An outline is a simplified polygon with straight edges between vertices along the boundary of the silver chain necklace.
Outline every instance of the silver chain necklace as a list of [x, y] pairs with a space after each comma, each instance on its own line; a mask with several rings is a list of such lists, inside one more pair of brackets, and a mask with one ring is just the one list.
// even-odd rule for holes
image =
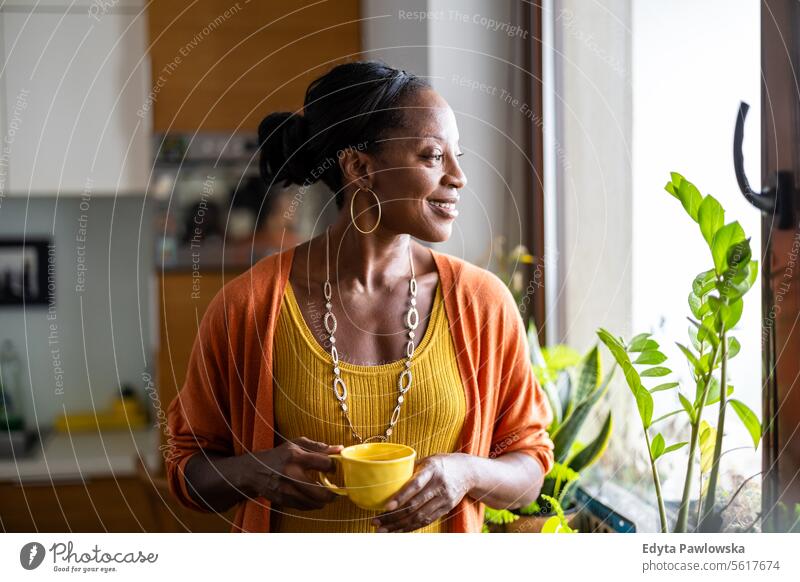
[[406, 355], [405, 368], [400, 374], [397, 384], [398, 391], [397, 402], [384, 433], [363, 439], [353, 424], [351, 420], [347, 403], [348, 390], [345, 382], [341, 375], [338, 352], [336, 345], [335, 332], [337, 328], [337, 321], [332, 309], [332, 287], [330, 282], [329, 253], [330, 226], [326, 230], [326, 280], [323, 287], [326, 304], [326, 312], [324, 316], [324, 326], [329, 336], [334, 378], [333, 379], [332, 389], [351, 431], [353, 438], [359, 443], [369, 442], [373, 440], [382, 441], [387, 441], [399, 419], [402, 405], [406, 395], [412, 384], [411, 360], [415, 349], [415, 330], [418, 326], [419, 316], [416, 306], [417, 285], [410, 243], [409, 246], [409, 259], [411, 270], [411, 276], [409, 284], [410, 303], [405, 320], [409, 340], [406, 345]]

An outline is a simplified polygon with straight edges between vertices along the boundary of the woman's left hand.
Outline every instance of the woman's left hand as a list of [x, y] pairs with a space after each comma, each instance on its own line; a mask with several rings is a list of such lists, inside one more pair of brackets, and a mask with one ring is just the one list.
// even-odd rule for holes
[[455, 453], [434, 455], [419, 461], [416, 473], [389, 501], [386, 506], [386, 512], [376, 517], [373, 521], [379, 532], [404, 532], [416, 530], [429, 524], [447, 513], [456, 506], [471, 489], [471, 482], [469, 462], [469, 455]]

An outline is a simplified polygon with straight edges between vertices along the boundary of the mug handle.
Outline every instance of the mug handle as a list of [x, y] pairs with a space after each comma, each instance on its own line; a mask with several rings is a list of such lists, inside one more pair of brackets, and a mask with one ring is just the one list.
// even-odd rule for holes
[[[331, 483], [324, 473], [319, 472], [319, 484], [325, 487], [334, 493], [341, 496], [347, 496], [346, 488]], [[335, 462], [340, 463], [342, 458], [340, 454], [333, 454], [328, 456]]]

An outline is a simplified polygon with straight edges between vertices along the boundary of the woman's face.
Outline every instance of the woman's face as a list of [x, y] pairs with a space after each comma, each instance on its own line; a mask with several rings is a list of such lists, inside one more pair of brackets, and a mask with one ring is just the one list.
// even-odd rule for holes
[[[372, 188], [381, 202], [381, 219], [379, 227], [386, 234], [407, 233], [421, 240], [432, 242], [449, 240], [458, 211], [460, 191], [468, 181], [460, 167], [457, 157], [461, 155], [458, 131], [454, 113], [445, 100], [432, 89], [423, 89], [403, 104], [406, 126], [392, 131], [384, 138], [382, 150], [375, 155], [367, 155], [367, 171], [372, 179]], [[358, 224], [365, 230], [372, 228], [378, 216], [376, 212], [357, 216]], [[376, 203], [369, 192], [360, 191], [355, 209]]]

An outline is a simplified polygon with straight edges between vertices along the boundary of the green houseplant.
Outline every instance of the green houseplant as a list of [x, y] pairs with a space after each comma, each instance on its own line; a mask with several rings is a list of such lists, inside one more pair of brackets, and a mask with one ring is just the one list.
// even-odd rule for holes
[[[599, 329], [597, 333], [623, 371], [626, 382], [635, 399], [648, 452], [662, 532], [669, 531], [657, 464], [660, 457], [688, 445], [688, 459], [682, 496], [674, 531], [687, 532], [691, 489], [698, 449], [701, 485], [699, 504], [698, 529], [702, 531], [718, 531], [721, 523], [720, 512], [716, 505], [722, 444], [727, 410], [731, 408], [745, 426], [757, 448], [762, 432], [758, 418], [743, 402], [730, 397], [734, 391], [727, 374], [727, 362], [739, 352], [740, 345], [732, 333], [742, 314], [743, 298], [755, 282], [759, 264], [753, 260], [749, 240], [737, 221], [724, 224], [725, 213], [718, 201], [709, 195], [703, 196], [695, 186], [678, 173], [673, 173], [665, 189], [681, 203], [688, 216], [696, 223], [710, 253], [710, 268], [695, 277], [687, 300], [690, 312], [687, 344], [676, 343], [688, 362], [695, 390], [687, 395], [678, 382], [663, 381], [672, 371], [667, 366], [667, 356], [659, 350], [659, 344], [647, 333], [639, 334], [627, 342], [604, 329]], [[689, 439], [668, 445], [655, 427], [662, 420], [681, 413], [688, 419]], [[653, 419], [654, 398], [662, 398], [669, 393], [676, 394], [681, 407]], [[703, 419], [704, 408], [719, 403], [716, 427]], [[654, 378], [657, 384], [648, 388], [644, 383]]]
[[572, 495], [580, 477], [580, 473], [598, 460], [608, 447], [613, 425], [612, 413], [608, 413], [599, 431], [588, 444], [581, 443], [577, 437], [587, 419], [606, 393], [617, 364], [603, 378], [601, 358], [597, 344], [583, 356], [563, 344], [541, 350], [535, 327], [532, 323], [527, 329], [533, 370], [547, 396], [554, 417], [547, 429], [554, 444], [555, 465], [545, 477], [539, 498], [528, 506], [515, 510], [485, 509], [485, 530], [502, 529], [509, 531], [539, 531], [554, 516], [564, 517], [563, 506], [568, 514], [574, 515], [575, 511]]

